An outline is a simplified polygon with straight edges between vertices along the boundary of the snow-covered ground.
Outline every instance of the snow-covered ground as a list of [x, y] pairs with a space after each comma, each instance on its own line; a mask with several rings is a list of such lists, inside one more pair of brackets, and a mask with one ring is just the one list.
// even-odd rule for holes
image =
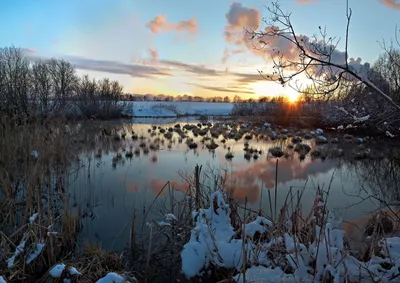
[[221, 103], [199, 102], [139, 102], [132, 102], [133, 115], [137, 117], [166, 117], [189, 116], [201, 115], [212, 116], [227, 116], [232, 114], [233, 103]]
[[[341, 219], [332, 212], [324, 213], [323, 209], [325, 205], [322, 198], [318, 196], [315, 200], [313, 210], [315, 219], [319, 219], [323, 226], [316, 225], [314, 242], [302, 243], [296, 235], [291, 235], [292, 223], [288, 220], [282, 231], [275, 236], [255, 239], [256, 234], [261, 235], [272, 231], [273, 222], [259, 215], [254, 221], [243, 225], [239, 234], [231, 225], [230, 208], [226, 202], [222, 192], [218, 191], [210, 195], [210, 206], [191, 213], [196, 226], [192, 229], [189, 241], [185, 244], [181, 254], [182, 260], [182, 272], [189, 278], [204, 276], [211, 265], [223, 268], [236, 269], [238, 274], [233, 278], [237, 282], [287, 282], [294, 283], [298, 282], [317, 283], [326, 282], [327, 274], [333, 277], [331, 282], [339, 283], [346, 282], [399, 282], [400, 259], [400, 237], [385, 238], [378, 242], [380, 252], [372, 255], [368, 262], [361, 262], [346, 249], [344, 239], [345, 231], [340, 229]], [[382, 264], [386, 264], [390, 267], [383, 268]]]

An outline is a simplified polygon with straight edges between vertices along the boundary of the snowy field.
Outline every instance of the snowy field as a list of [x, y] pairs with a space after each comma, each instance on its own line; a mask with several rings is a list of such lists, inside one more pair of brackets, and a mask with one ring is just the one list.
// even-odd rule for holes
[[138, 117], [166, 117], [189, 116], [197, 116], [201, 115], [210, 116], [228, 116], [232, 114], [233, 103], [221, 103], [199, 102], [139, 102], [132, 102], [133, 116]]

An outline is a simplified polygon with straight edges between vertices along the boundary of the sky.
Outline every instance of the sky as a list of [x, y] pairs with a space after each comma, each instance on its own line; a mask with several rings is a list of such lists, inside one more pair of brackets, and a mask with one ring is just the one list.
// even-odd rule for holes
[[[71, 61], [76, 67], [79, 75], [87, 74], [99, 79], [106, 77], [120, 81], [126, 93], [179, 95], [228, 96], [232, 98], [236, 95], [246, 98], [286, 94], [290, 97], [297, 95], [289, 86], [283, 87], [277, 83], [265, 80], [258, 72], [260, 70], [269, 75], [272, 71], [271, 51], [266, 50], [256, 50], [244, 32], [244, 28], [264, 29], [266, 25], [262, 20], [271, 18], [267, 8], [271, 6], [271, 0], [245, 0], [241, 1], [221, 0], [186, 1], [182, 0], [63, 0], [2, 0], [0, 6], [0, 47], [14, 46], [29, 50], [30, 56], [44, 58], [56, 57]], [[349, 0], [349, 7], [353, 10], [349, 36], [349, 57], [361, 58], [361, 64], [374, 62], [382, 51], [379, 42], [393, 40], [396, 24], [400, 29], [400, 0]], [[291, 13], [291, 19], [297, 35], [310, 37], [319, 31], [319, 27], [326, 28], [329, 36], [340, 38], [338, 50], [343, 51], [346, 26], [346, 0], [280, 0], [280, 4], [283, 10]], [[276, 44], [289, 53], [290, 48]]]

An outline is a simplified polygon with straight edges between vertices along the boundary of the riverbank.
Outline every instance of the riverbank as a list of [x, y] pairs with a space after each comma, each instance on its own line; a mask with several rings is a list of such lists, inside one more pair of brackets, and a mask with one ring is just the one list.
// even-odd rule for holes
[[[398, 163], [392, 150], [381, 141], [355, 135], [351, 136], [316, 128], [305, 129], [277, 126], [261, 120], [257, 123], [236, 120], [183, 122], [172, 124], [132, 123], [132, 120], [71, 122], [48, 120], [43, 124], [11, 125], [2, 134], [1, 190], [2, 248], [3, 262], [0, 266], [0, 274], [9, 282], [52, 282], [59, 279], [49, 278], [49, 271], [58, 264], [66, 264], [62, 278], [78, 282], [94, 282], [112, 272], [137, 278], [141, 282], [188, 280], [182, 277], [182, 248], [197, 245], [190, 237], [194, 230], [192, 215], [199, 213], [199, 208], [210, 209], [209, 195], [220, 190], [225, 204], [229, 205], [232, 227], [237, 241], [243, 223], [252, 223], [246, 230], [261, 216], [273, 223], [265, 236], [270, 244], [271, 237], [286, 237], [282, 225], [293, 212], [281, 213], [291, 207], [291, 195], [303, 194], [297, 187], [304, 188], [304, 194], [312, 196], [300, 200], [303, 216], [313, 208], [313, 202], [320, 187], [326, 193], [332, 174], [340, 170], [343, 175], [333, 181], [326, 208], [331, 211], [330, 203], [338, 203], [351, 198], [338, 193], [343, 189], [361, 188], [354, 178], [362, 178], [372, 187], [382, 186], [386, 203], [396, 199], [395, 182]], [[209, 282], [232, 278], [241, 272], [234, 266], [224, 267], [211, 265], [201, 277]], [[366, 212], [358, 207], [348, 213], [354, 217], [364, 217]], [[83, 275], [70, 277], [71, 267], [75, 267]], [[15, 265], [9, 268], [7, 260], [16, 254]], [[197, 173], [192, 173], [197, 164], [204, 164], [204, 169]], [[354, 172], [349, 181], [342, 183], [345, 175]], [[25, 263], [33, 255], [32, 251], [37, 251], [37, 255], [31, 263]], [[348, 249], [344, 253], [350, 252], [359, 262], [363, 259]], [[316, 182], [313, 186], [304, 185], [310, 178]], [[278, 147], [284, 154], [278, 158], [274, 156], [277, 152]], [[280, 269], [286, 274], [288, 266], [286, 262]], [[298, 243], [310, 247], [312, 242], [303, 241]], [[104, 263], [104, 267], [94, 270], [93, 266]], [[30, 235], [20, 252], [25, 235]], [[358, 196], [365, 199], [372, 191]], [[247, 242], [258, 248], [263, 248], [254, 242]], [[183, 263], [200, 264], [197, 260]], [[304, 225], [310, 231], [316, 227]], [[346, 216], [345, 221], [357, 220]], [[249, 246], [247, 251], [250, 258], [252, 254]], [[374, 184], [368, 177], [376, 177]], [[222, 256], [225, 262], [230, 257]], [[370, 204], [362, 209], [372, 208]], [[224, 242], [216, 245], [229, 245]], [[294, 233], [288, 235], [295, 239]]]

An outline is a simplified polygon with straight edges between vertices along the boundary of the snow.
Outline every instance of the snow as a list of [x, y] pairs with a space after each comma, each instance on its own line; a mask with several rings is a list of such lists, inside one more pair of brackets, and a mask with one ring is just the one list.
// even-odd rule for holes
[[[187, 278], [191, 278], [203, 275], [211, 265], [218, 267], [236, 270], [234, 278], [235, 282], [244, 282], [243, 275], [243, 260], [246, 260], [247, 269], [245, 272], [246, 282], [313, 282], [318, 283], [325, 282], [325, 276], [329, 272], [334, 283], [345, 282], [373, 282], [374, 278], [380, 278], [382, 282], [399, 282], [397, 278], [392, 278], [399, 273], [400, 263], [400, 237], [386, 238], [380, 242], [382, 257], [373, 255], [369, 262], [361, 262], [353, 256], [345, 249], [344, 242], [345, 232], [340, 229], [342, 218], [331, 211], [326, 214], [322, 214], [320, 207], [325, 207], [324, 201], [320, 195], [315, 198], [313, 207], [314, 219], [324, 217], [324, 226], [315, 226], [315, 239], [311, 242], [304, 244], [295, 236], [290, 234], [290, 225], [282, 237], [278, 235], [266, 238], [262, 241], [253, 239], [256, 232], [264, 233], [274, 223], [263, 217], [259, 216], [253, 221], [244, 225], [241, 231], [235, 231], [230, 223], [230, 209], [224, 200], [224, 194], [218, 191], [210, 195], [210, 206], [206, 209], [201, 209], [192, 213], [195, 224], [191, 232], [190, 239], [185, 245], [181, 254], [182, 262], [182, 272]], [[283, 261], [272, 263], [272, 258], [266, 255], [270, 252], [277, 252], [286, 257], [287, 263]], [[284, 251], [269, 250], [274, 246], [284, 244]], [[380, 265], [385, 262], [392, 263], [393, 267], [387, 270]], [[288, 266], [292, 268], [294, 274], [284, 272]], [[245, 245], [242, 241], [244, 229], [247, 236]], [[246, 258], [242, 257], [244, 249], [246, 253]], [[312, 268], [314, 261], [316, 268]]]
[[255, 221], [249, 223], [244, 225], [245, 227], [245, 231], [246, 235], [253, 237], [256, 232], [258, 232], [262, 233], [266, 231], [269, 226], [270, 228], [273, 224], [272, 222], [264, 217], [258, 216]]
[[38, 242], [40, 243], [34, 243], [33, 246], [32, 250], [28, 255], [26, 259], [26, 264], [29, 264], [38, 257], [41, 253], [45, 246], [46, 245], [42, 242]]
[[37, 159], [39, 155], [38, 151], [34, 150], [31, 152], [31, 155], [36, 159]]
[[64, 265], [66, 264], [58, 264], [52, 268], [49, 272], [50, 276], [52, 276], [54, 278], [60, 278], [66, 266]]
[[[291, 274], [285, 274], [280, 267], [274, 269], [270, 268], [271, 267], [267, 268], [263, 266], [254, 266], [246, 270], [245, 276], [246, 282], [272, 282], [270, 283], [276, 282], [295, 283], [302, 282], [306, 283], [309, 282], [313, 282], [311, 275], [305, 275], [304, 278], [300, 278], [296, 277]], [[244, 282], [243, 274], [239, 274], [234, 277], [236, 282], [240, 283]]]
[[386, 134], [387, 136], [392, 138], [396, 136], [391, 133], [392, 132], [386, 131]]
[[172, 225], [168, 222], [164, 221], [161, 221], [157, 223], [161, 226], [170, 226]]
[[199, 102], [144, 102], [140, 101], [138, 102], [132, 102], [133, 115], [136, 117], [166, 117], [189, 116], [203, 115], [214, 116], [227, 116], [231, 115], [233, 107], [233, 103], [221, 103]]
[[316, 131], [316, 133], [319, 135], [321, 135], [325, 132], [321, 129], [319, 127]]
[[29, 219], [30, 224], [31, 224], [36, 221], [37, 217], [38, 217], [38, 213], [36, 213], [32, 215]]
[[0, 283], [6, 283], [5, 279], [0, 275]]
[[172, 220], [176, 221], [177, 219], [175, 215], [170, 213], [165, 215], [167, 221], [174, 221]]
[[354, 118], [355, 122], [355, 123], [359, 123], [367, 121], [370, 117], [370, 115], [365, 115], [367, 116], [360, 117], [356, 117]]
[[130, 281], [128, 281], [125, 279], [120, 275], [116, 273], [112, 272], [110, 272], [104, 277], [98, 280], [96, 283], [130, 283]]
[[73, 276], [76, 275], [81, 275], [81, 274], [75, 267], [71, 267], [70, 269], [69, 267], [69, 274]]
[[14, 263], [17, 256], [23, 252], [25, 247], [26, 241], [23, 239], [18, 246], [17, 246], [13, 256], [8, 259], [8, 268], [10, 268], [14, 266]]

